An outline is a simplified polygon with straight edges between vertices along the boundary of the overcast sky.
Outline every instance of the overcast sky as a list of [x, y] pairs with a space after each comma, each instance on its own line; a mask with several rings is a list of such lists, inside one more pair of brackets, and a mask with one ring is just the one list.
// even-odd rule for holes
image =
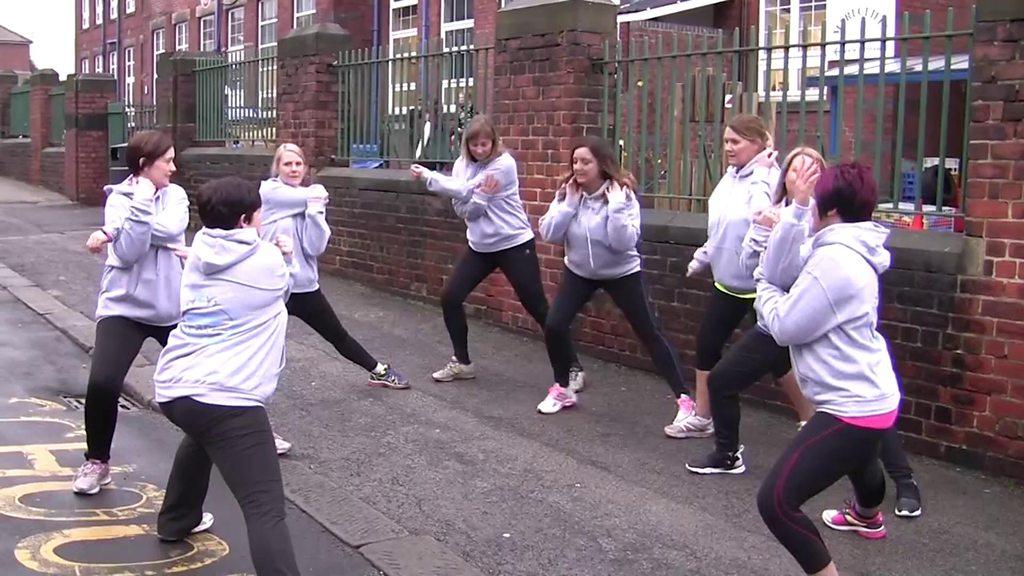
[[31, 49], [31, 59], [39, 69], [54, 68], [62, 77], [74, 72], [75, 64], [74, 44], [75, 34], [75, 7], [80, 5], [80, 0], [0, 0], [0, 25], [32, 40]]

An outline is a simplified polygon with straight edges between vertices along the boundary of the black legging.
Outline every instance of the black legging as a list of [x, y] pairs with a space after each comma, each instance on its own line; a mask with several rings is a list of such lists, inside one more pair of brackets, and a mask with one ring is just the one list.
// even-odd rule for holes
[[846, 476], [852, 482], [857, 504], [865, 508], [876, 508], [883, 502], [885, 494], [885, 481], [878, 457], [882, 439], [887, 431], [854, 426], [843, 422], [834, 416], [818, 411], [807, 423], [781, 455], [760, 487], [757, 501], [759, 512], [768, 528], [808, 574], [819, 572], [831, 562], [831, 556], [812, 520], [801, 511], [801, 506], [816, 495]]
[[343, 357], [369, 371], [373, 371], [379, 362], [371, 355], [345, 330], [333, 309], [319, 288], [312, 292], [292, 293], [286, 303], [286, 307], [289, 314], [302, 320], [327, 341], [332, 344]]
[[109, 458], [118, 415], [118, 400], [123, 390], [125, 377], [147, 338], [154, 338], [162, 347], [166, 345], [168, 337], [174, 326], [154, 326], [123, 317], [106, 317], [98, 321], [86, 396], [85, 417], [87, 436], [87, 449], [86, 458], [107, 462]]
[[753, 308], [754, 298], [742, 298], [728, 294], [713, 286], [710, 296], [699, 330], [697, 338], [697, 364], [696, 369], [700, 371], [711, 371], [722, 357], [723, 347], [736, 329]]
[[571, 325], [574, 318], [598, 289], [604, 289], [624, 315], [636, 334], [648, 351], [658, 372], [667, 382], [676, 396], [688, 393], [681, 374], [677, 356], [657, 327], [645, 292], [641, 271], [613, 280], [593, 280], [584, 278], [565, 268], [560, 286], [545, 327], [545, 338], [556, 383], [563, 387], [568, 385], [570, 368], [572, 363]]
[[770, 372], [778, 379], [787, 374], [791, 370], [789, 349], [778, 345], [772, 336], [755, 326], [747, 331], [738, 343], [732, 346], [711, 370], [708, 381], [712, 416], [715, 423], [716, 448], [720, 452], [735, 453], [739, 447], [740, 401], [739, 394]]
[[[531, 317], [543, 328], [547, 320], [549, 305], [542, 285], [534, 238], [522, 244], [496, 252], [484, 253], [468, 248], [459, 259], [442, 292], [441, 303], [445, 324], [451, 339], [455, 358], [461, 363], [467, 364], [471, 362], [468, 350], [468, 326], [463, 304], [470, 293], [496, 269], [500, 269], [509, 281], [522, 305]], [[570, 344], [571, 365], [580, 366], [575, 350]]]

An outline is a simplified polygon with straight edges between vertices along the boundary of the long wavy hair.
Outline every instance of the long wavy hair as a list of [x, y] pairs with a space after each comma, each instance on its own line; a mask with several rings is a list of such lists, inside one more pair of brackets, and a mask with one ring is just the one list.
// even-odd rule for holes
[[576, 151], [582, 148], [587, 148], [594, 157], [598, 165], [602, 178], [610, 180], [635, 193], [636, 189], [636, 181], [633, 175], [627, 170], [621, 167], [611, 144], [605, 139], [593, 136], [586, 136], [575, 142], [572, 147], [569, 159], [569, 172], [564, 176], [561, 184], [564, 186], [574, 179], [572, 168], [572, 158]]
[[803, 156], [807, 157], [818, 164], [819, 168], [823, 171], [828, 166], [822, 155], [816, 150], [807, 146], [798, 146], [788, 153], [784, 161], [782, 166], [780, 175], [773, 199], [773, 204], [778, 205], [782, 204], [788, 196], [788, 191], [786, 183], [786, 176], [792, 165], [798, 157]]

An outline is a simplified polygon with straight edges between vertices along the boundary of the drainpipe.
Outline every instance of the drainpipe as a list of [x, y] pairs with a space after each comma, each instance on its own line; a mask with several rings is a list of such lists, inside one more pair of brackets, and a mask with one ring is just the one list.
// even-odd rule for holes
[[215, 51], [219, 53], [223, 51], [222, 36], [222, 21], [223, 11], [222, 0], [216, 0], [215, 9]]
[[[380, 87], [380, 62], [375, 62], [371, 71], [371, 90], [370, 109], [371, 127], [370, 141], [379, 147], [383, 146], [380, 137], [379, 99]], [[373, 12], [371, 45], [375, 60], [379, 60], [382, 54], [380, 32], [380, 17], [381, 5], [380, 0], [373, 0]]]
[[116, 43], [115, 50], [117, 66], [116, 65], [117, 83], [117, 93], [119, 100], [124, 101], [125, 97], [123, 86], [124, 86], [123, 67], [122, 40], [122, 27], [121, 23], [123, 16], [121, 9], [122, 5], [121, 1], [117, 1], [115, 9], [117, 15], [116, 30]]

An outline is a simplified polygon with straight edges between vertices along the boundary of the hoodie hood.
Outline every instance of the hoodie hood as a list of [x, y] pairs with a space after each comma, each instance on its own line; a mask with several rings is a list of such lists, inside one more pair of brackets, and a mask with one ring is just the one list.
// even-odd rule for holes
[[252, 255], [258, 249], [259, 237], [257, 228], [246, 228], [230, 230], [204, 228], [195, 236], [192, 249], [193, 253], [199, 264], [201, 271], [205, 274], [214, 274], [224, 271]]
[[868, 262], [877, 274], [881, 274], [889, 268], [892, 257], [884, 245], [890, 231], [875, 222], [860, 222], [858, 223], [844, 223], [831, 225], [818, 232], [814, 237], [812, 247], [815, 249], [831, 245], [842, 245], [856, 252]]
[[767, 159], [774, 150], [766, 147], [766, 149], [757, 154], [753, 159], [744, 166], [738, 170], [731, 166], [728, 170], [735, 171], [737, 178], [745, 178], [755, 173], [755, 171], [760, 170], [767, 172], [777, 172], [781, 170], [776, 162], [766, 163]]

